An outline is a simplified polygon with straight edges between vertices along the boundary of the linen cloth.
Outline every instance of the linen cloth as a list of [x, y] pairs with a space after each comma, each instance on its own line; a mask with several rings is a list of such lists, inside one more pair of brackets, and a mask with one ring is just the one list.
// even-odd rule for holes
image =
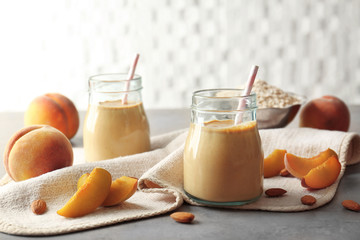
[[[92, 163], [85, 162], [82, 148], [74, 148], [74, 166], [57, 170], [22, 182], [13, 182], [6, 174], [0, 181], [0, 231], [12, 234], [25, 235], [53, 235], [83, 230], [138, 219], [146, 218], [167, 213], [181, 206], [183, 201], [195, 205], [200, 205], [187, 197], [183, 190], [183, 151], [187, 134], [187, 130], [180, 130], [151, 138], [152, 150], [144, 153]], [[306, 128], [286, 128], [280, 129], [259, 130], [261, 138], [265, 157], [275, 149], [285, 149], [289, 152], [304, 157], [311, 157], [328, 148], [332, 149], [338, 153], [341, 166], [341, 172], [336, 182], [329, 187], [321, 190], [311, 191], [311, 195], [317, 198], [316, 204], [312, 206], [303, 205], [300, 201], [301, 196], [310, 193], [308, 189], [302, 187], [299, 179], [279, 176], [264, 179], [264, 190], [274, 187], [280, 187], [288, 190], [285, 196], [277, 198], [268, 198], [263, 194], [258, 201], [250, 204], [230, 208], [239, 209], [288, 212], [303, 211], [317, 208], [329, 202], [334, 196], [339, 183], [347, 165], [357, 164], [360, 160], [360, 138], [358, 134], [335, 131], [318, 130]], [[139, 178], [138, 190], [128, 201], [113, 207], [100, 207], [94, 212], [85, 216], [71, 219], [57, 215], [56, 211], [66, 203], [76, 191], [78, 178], [84, 173], [89, 172], [95, 167], [101, 167], [106, 169], [111, 173], [113, 180], [123, 175]], [[32, 201], [37, 199], [44, 199], [49, 207], [44, 215], [36, 215], [31, 212], [30, 206]]]

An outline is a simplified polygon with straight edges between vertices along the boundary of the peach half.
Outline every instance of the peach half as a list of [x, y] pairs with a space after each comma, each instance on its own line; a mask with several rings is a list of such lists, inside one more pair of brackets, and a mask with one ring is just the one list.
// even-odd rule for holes
[[44, 125], [35, 125], [33, 126], [25, 127], [16, 132], [9, 140], [5, 148], [4, 157], [4, 164], [7, 174], [15, 181], [20, 181], [35, 177], [48, 172], [65, 167], [71, 166], [73, 163], [73, 152], [71, 143], [65, 135], [56, 129], [52, 127]]
[[293, 176], [301, 179], [302, 178], [309, 173], [310, 170], [318, 166], [327, 160], [332, 156], [338, 157], [336, 153], [336, 152], [329, 148], [328, 149], [311, 158], [307, 158], [299, 157], [295, 155], [290, 153], [286, 153], [284, 159], [285, 167]]
[[325, 162], [309, 171], [309, 173], [302, 178], [302, 186], [305, 187], [313, 189], [321, 189], [329, 186], [333, 184], [337, 179], [340, 173], [341, 167], [341, 165], [336, 156], [332, 156], [325, 161]]
[[24, 120], [25, 126], [36, 125], [36, 124], [49, 125], [59, 130], [65, 134], [68, 139], [71, 139], [76, 133], [79, 127], [79, 115], [77, 110], [75, 106], [71, 100], [64, 96], [60, 94], [56, 93], [50, 93], [40, 96], [36, 97], [30, 104], [26, 110]]
[[279, 175], [280, 171], [285, 168], [284, 161], [284, 157], [287, 151], [285, 150], [280, 149], [276, 149], [265, 158], [264, 159], [264, 177], [267, 178], [273, 177]]
[[111, 177], [110, 173], [106, 170], [101, 168], [94, 168], [87, 178], [84, 183], [71, 198], [61, 209], [56, 212], [60, 215], [69, 218], [74, 218], [83, 216], [92, 212], [96, 210], [104, 201], [108, 195], [110, 190], [111, 182]]

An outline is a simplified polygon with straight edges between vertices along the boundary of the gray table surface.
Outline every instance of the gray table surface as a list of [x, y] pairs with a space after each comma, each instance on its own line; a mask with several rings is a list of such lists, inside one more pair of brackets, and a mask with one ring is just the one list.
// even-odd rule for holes
[[[17, 236], [0, 233], [0, 240], [11, 239], [65, 239], [69, 240], [76, 239], [318, 239], [360, 239], [360, 213], [348, 211], [341, 206], [341, 202], [346, 199], [360, 200], [360, 164], [347, 168], [334, 199], [328, 204], [315, 210], [292, 213], [284, 213], [260, 211], [249, 211], [231, 210], [192, 206], [185, 204], [177, 210], [182, 211], [188, 211], [195, 214], [196, 220], [191, 224], [180, 224], [173, 221], [167, 214], [151, 218], [123, 223], [100, 228], [63, 235], [40, 237]], [[190, 114], [188, 109], [154, 109], [147, 112], [152, 134], [155, 135], [187, 127], [189, 124]], [[0, 153], [2, 153], [8, 140], [14, 132], [23, 126], [23, 113], [0, 113]], [[351, 116], [351, 124], [350, 131], [360, 133], [360, 106], [350, 106]], [[72, 142], [74, 146], [82, 146], [82, 126]], [[296, 127], [298, 123], [297, 117], [288, 127]], [[5, 171], [3, 165], [0, 163], [0, 176], [4, 175]], [[81, 113], [81, 123], [85, 113]]]

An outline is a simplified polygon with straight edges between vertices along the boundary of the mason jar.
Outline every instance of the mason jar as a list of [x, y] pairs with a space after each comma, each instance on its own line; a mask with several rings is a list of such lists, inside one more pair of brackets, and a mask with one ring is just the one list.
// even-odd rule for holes
[[184, 189], [187, 195], [193, 200], [204, 204], [213, 205], [242, 205], [255, 201], [262, 195], [263, 189], [263, 161], [264, 157], [260, 137], [256, 120], [256, 96], [254, 92], [246, 96], [242, 96], [243, 89], [210, 89], [197, 91], [193, 93], [191, 110], [191, 121], [184, 152]]
[[83, 139], [86, 161], [90, 162], [103, 160], [144, 152], [150, 150], [150, 136], [148, 120], [143, 106], [141, 93], [142, 87], [141, 77], [136, 74], [132, 80], [127, 81], [127, 74], [103, 74], [90, 77], [89, 82], [89, 104], [85, 119], [83, 131]]

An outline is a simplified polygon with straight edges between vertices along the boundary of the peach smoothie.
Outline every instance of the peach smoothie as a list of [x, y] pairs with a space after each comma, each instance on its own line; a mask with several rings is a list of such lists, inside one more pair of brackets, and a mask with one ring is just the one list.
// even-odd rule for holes
[[122, 104], [121, 99], [117, 101], [107, 101], [94, 105], [90, 104], [86, 115], [83, 134], [84, 138], [84, 145], [86, 161], [90, 162], [108, 159], [116, 157], [134, 154], [144, 152], [150, 150], [150, 137], [149, 126], [142, 102], [129, 102], [126, 104]]
[[235, 125], [233, 120], [212, 120], [214, 121], [205, 122], [204, 125], [191, 123], [188, 137], [186, 141], [184, 155], [184, 188], [187, 193], [198, 199], [213, 202], [245, 202], [254, 200], [262, 194], [263, 188], [263, 154], [260, 137], [258, 131], [256, 121], [250, 121]]

